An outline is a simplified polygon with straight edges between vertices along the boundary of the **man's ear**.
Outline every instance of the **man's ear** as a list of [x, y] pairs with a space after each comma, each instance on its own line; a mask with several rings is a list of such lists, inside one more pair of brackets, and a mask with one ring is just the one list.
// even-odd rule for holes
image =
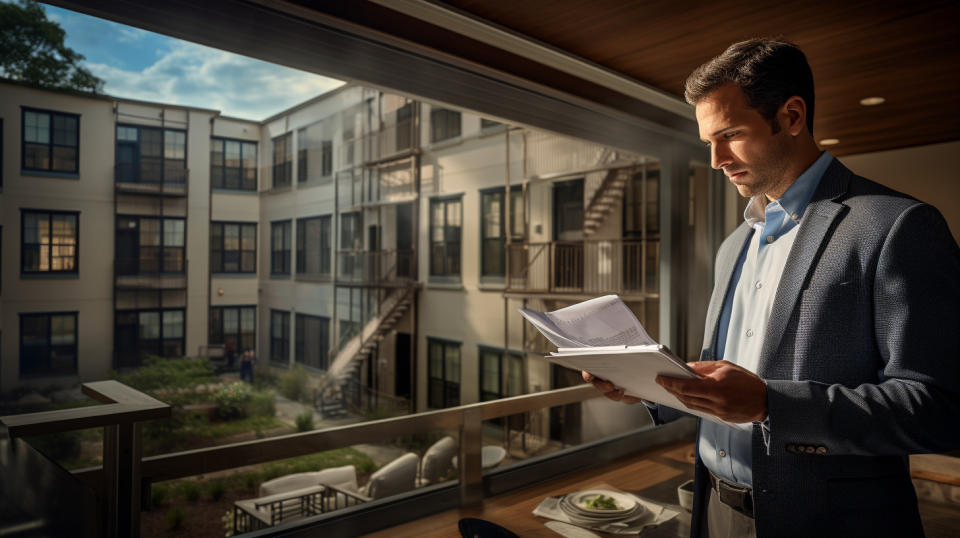
[[792, 136], [796, 136], [800, 134], [806, 126], [806, 105], [804, 100], [798, 96], [792, 96], [782, 105], [779, 114], [782, 127]]

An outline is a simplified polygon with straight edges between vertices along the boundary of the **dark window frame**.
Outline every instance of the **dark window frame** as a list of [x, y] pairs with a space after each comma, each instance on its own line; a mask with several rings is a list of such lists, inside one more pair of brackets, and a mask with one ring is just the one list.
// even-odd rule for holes
[[[271, 222], [270, 237], [270, 247], [271, 251], [270, 264], [270, 276], [288, 276], [291, 274], [292, 230], [292, 219], [286, 219]], [[280, 248], [278, 249], [276, 233], [277, 229], [281, 231]]]
[[[81, 115], [77, 114], [52, 110], [21, 106], [21, 171], [42, 173], [61, 174], [72, 177], [79, 177], [80, 146], [80, 125]], [[41, 145], [37, 142], [26, 142], [26, 112], [42, 114], [48, 114], [48, 126], [49, 138], [47, 144], [49, 168], [32, 168], [26, 166], [26, 143]], [[68, 117], [76, 120], [76, 146], [54, 143], [54, 120], [55, 116]], [[75, 149], [74, 170], [57, 170], [53, 168], [55, 147], [66, 147]]]
[[[487, 401], [523, 394], [522, 387], [519, 387], [515, 394], [511, 394], [503, 385], [503, 375], [504, 367], [509, 368], [511, 361], [520, 361], [520, 371], [522, 376], [522, 367], [523, 353], [516, 351], [505, 351], [501, 348], [490, 346], [478, 345], [478, 394], [481, 401]], [[498, 376], [497, 381], [498, 389], [495, 394], [487, 390], [484, 385], [485, 376], [484, 361], [484, 353], [493, 354], [498, 355]]]
[[[248, 140], [227, 137], [211, 136], [211, 167], [210, 180], [212, 189], [216, 189], [247, 192], [257, 192], [259, 142]], [[240, 152], [239, 161], [239, 167], [232, 167], [227, 165], [226, 150], [227, 143], [238, 143]], [[213, 144], [220, 144], [221, 165], [215, 164]], [[247, 158], [246, 150], [252, 146], [253, 156], [253, 165], [251, 169], [246, 166]], [[229, 174], [233, 174], [236, 169], [237, 184], [233, 187], [229, 183]], [[252, 171], [252, 178], [248, 177], [248, 171]], [[220, 170], [219, 174], [215, 173], [216, 169]]]
[[[438, 409], [459, 406], [461, 401], [462, 357], [462, 342], [432, 337], [427, 337], [427, 352], [428, 408]], [[458, 352], [457, 365], [458, 376], [455, 381], [448, 379], [447, 366], [447, 347], [456, 347]], [[433, 355], [432, 350], [435, 345], [440, 346], [441, 354], [441, 377], [434, 377], [433, 372]], [[438, 390], [442, 401], [437, 401]]]
[[[333, 215], [329, 214], [297, 218], [296, 241], [296, 271], [297, 275], [320, 277], [330, 277], [332, 273], [333, 245]], [[306, 271], [308, 258], [311, 254], [307, 241], [308, 235], [306, 231], [307, 225], [313, 221], [318, 221], [320, 228], [320, 242], [316, 247], [317, 265], [319, 269], [316, 273]], [[326, 236], [326, 245], [323, 244]]]
[[[124, 276], [147, 274], [185, 274], [186, 268], [186, 255], [187, 225], [185, 217], [166, 217], [126, 214], [116, 214], [115, 219], [115, 259], [117, 264], [117, 274]], [[160, 243], [156, 248], [158, 253], [157, 258], [158, 271], [142, 271], [143, 252], [144, 246], [138, 243], [138, 250], [135, 257], [127, 257], [137, 261], [138, 271], [131, 273], [122, 272], [120, 268], [124, 266], [119, 252], [116, 252], [119, 243], [116, 239], [116, 235], [119, 230], [119, 219], [132, 219], [137, 221], [138, 234], [142, 232], [142, 220], [154, 220], [159, 221]], [[183, 246], [166, 246], [167, 235], [165, 221], [183, 221]], [[167, 252], [180, 250], [180, 270], [167, 270]]]
[[[278, 365], [289, 366], [290, 350], [290, 312], [276, 309], [270, 309], [270, 319], [269, 328], [270, 334], [270, 352], [269, 359], [271, 363]], [[280, 315], [283, 336], [279, 337], [274, 336], [275, 313]], [[277, 359], [282, 356], [282, 360]]]
[[[61, 376], [76, 375], [78, 371], [79, 327], [79, 311], [56, 311], [52, 312], [19, 312], [19, 351], [18, 374], [20, 379], [31, 378], [56, 377]], [[55, 346], [61, 348], [72, 347], [73, 361], [71, 370], [56, 371], [48, 365], [46, 369], [32, 368], [24, 368], [26, 355], [24, 344], [25, 328], [24, 319], [29, 318], [41, 318], [46, 316], [46, 335], [47, 343], [43, 346], [31, 346], [35, 347], [46, 347], [48, 351], [48, 358], [54, 351]], [[73, 316], [73, 343], [68, 345], [55, 345], [52, 341], [52, 325], [54, 316]]]
[[[292, 183], [293, 149], [292, 150], [293, 132], [288, 132], [271, 139], [272, 143], [272, 189], [291, 187]], [[278, 146], [282, 146], [282, 151], [278, 153]]]
[[[21, 276], [54, 275], [70, 275], [79, 276], [79, 263], [80, 211], [68, 211], [21, 208], [20, 237], [20, 264]], [[53, 267], [53, 250], [52, 246], [53, 216], [58, 215], [71, 215], [75, 217], [74, 240], [73, 269], [67, 270], [40, 269], [34, 270], [25, 268], [26, 229], [25, 224], [27, 214], [46, 214], [48, 218], [48, 228], [50, 235], [48, 246], [48, 267]], [[44, 243], [34, 243], [39, 247]]]
[[[257, 275], [257, 251], [258, 239], [257, 234], [258, 222], [228, 221], [211, 221], [210, 226], [210, 253], [210, 273], [215, 274], [242, 274]], [[224, 232], [225, 226], [239, 226], [238, 233], [239, 250], [226, 250], [225, 246], [226, 238]], [[225, 271], [225, 255], [229, 252], [236, 252], [237, 258], [237, 271]], [[243, 249], [243, 228], [253, 228], [252, 236], [254, 244], [252, 249]], [[250, 270], [243, 270], [245, 253], [251, 256]], [[218, 245], [215, 239], [217, 227], [220, 229], [220, 240]], [[216, 262], [216, 255], [219, 251], [219, 263]]]
[[[428, 226], [429, 242], [429, 273], [431, 277], [442, 277], [460, 279], [462, 272], [463, 216], [463, 194], [459, 194], [451, 196], [434, 197], [429, 200]], [[455, 235], [450, 228], [454, 228], [447, 221], [447, 204], [456, 202], [460, 208], [459, 225]], [[434, 223], [434, 206], [443, 204], [443, 223], [439, 225]], [[434, 226], [441, 226], [443, 239], [439, 241], [434, 240]], [[435, 256], [439, 249], [442, 268], [438, 267]], [[454, 235], [458, 236], [456, 241], [450, 240]], [[455, 259], [455, 268], [450, 266]]]
[[[234, 345], [233, 349], [236, 354], [246, 349], [256, 349], [257, 313], [257, 305], [216, 305], [210, 307], [208, 345], [225, 345], [228, 338], [233, 338]], [[224, 323], [226, 310], [235, 310], [237, 319], [236, 332], [228, 333]], [[243, 311], [252, 311], [253, 327], [251, 331], [246, 334], [243, 330]], [[246, 343], [245, 338], [251, 340]]]
[[430, 112], [431, 128], [430, 139], [432, 143], [437, 143], [458, 138], [462, 135], [462, 113], [458, 111], [447, 108], [439, 107], [432, 107]]
[[[134, 362], [140, 364], [145, 357], [152, 355], [169, 358], [184, 357], [186, 353], [187, 313], [185, 307], [174, 307], [170, 308], [155, 308], [119, 309], [114, 311], [114, 334], [118, 335], [120, 331], [118, 323], [120, 315], [136, 314], [137, 324], [135, 352], [138, 357]], [[156, 339], [143, 339], [140, 333], [140, 315], [145, 314], [154, 314], [158, 314], [158, 333]], [[166, 337], [164, 315], [168, 312], [182, 312], [182, 324], [179, 337]], [[168, 355], [164, 353], [167, 343], [173, 343], [179, 347], [180, 352]], [[120, 365], [119, 357], [117, 357], [115, 366], [119, 367], [132, 365]], [[115, 354], [119, 354], [120, 350], [115, 348]], [[119, 344], [115, 337], [115, 346]]]
[[[189, 139], [187, 130], [174, 128], [150, 126], [127, 123], [117, 123], [115, 127], [115, 178], [117, 182], [128, 183], [169, 184], [183, 185], [187, 180], [187, 170]], [[160, 176], [156, 179], [152, 178], [146, 179], [143, 174], [143, 135], [145, 131], [154, 132], [159, 132], [159, 154], [155, 157]], [[183, 134], [183, 149], [182, 168], [167, 165], [182, 159], [167, 158], [167, 133]], [[121, 162], [121, 146], [130, 145], [136, 149], [135, 156], [135, 162]], [[120, 128], [129, 129], [135, 129], [137, 133], [137, 141], [133, 143], [120, 139], [119, 132]], [[127, 178], [125, 171], [125, 166], [130, 166], [135, 172], [133, 176]]]
[[[480, 239], [480, 277], [487, 279], [504, 279], [506, 271], [506, 233], [512, 233], [517, 219], [523, 220], [523, 208], [517, 208], [518, 204], [511, 202], [510, 207], [510, 230], [506, 230], [506, 206], [504, 194], [504, 187], [494, 187], [480, 190]], [[498, 235], [497, 237], [487, 237], [485, 222], [485, 204], [487, 197], [499, 195], [501, 206]], [[487, 254], [486, 244], [499, 245], [499, 250], [502, 254], [496, 271], [488, 271]], [[513, 184], [510, 189], [511, 199], [517, 194], [521, 194], [520, 204], [522, 204], [522, 186]], [[523, 241], [523, 235], [513, 233], [511, 237], [512, 241]]]
[[[295, 320], [295, 334], [294, 357], [295, 363], [302, 365], [308, 368], [320, 371], [326, 371], [329, 367], [330, 338], [331, 318], [324, 316], [309, 314], [297, 313]], [[306, 329], [305, 324], [309, 319], [319, 321], [321, 326], [319, 343], [321, 347], [318, 351], [317, 355], [318, 359], [316, 364], [312, 364], [311, 361], [307, 361], [305, 356], [306, 352]]]

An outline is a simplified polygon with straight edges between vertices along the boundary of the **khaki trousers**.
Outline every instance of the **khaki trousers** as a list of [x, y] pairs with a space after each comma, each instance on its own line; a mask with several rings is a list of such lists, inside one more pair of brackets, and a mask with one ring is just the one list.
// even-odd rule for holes
[[755, 520], [720, 502], [717, 491], [711, 488], [707, 512], [707, 534], [709, 538], [756, 538]]

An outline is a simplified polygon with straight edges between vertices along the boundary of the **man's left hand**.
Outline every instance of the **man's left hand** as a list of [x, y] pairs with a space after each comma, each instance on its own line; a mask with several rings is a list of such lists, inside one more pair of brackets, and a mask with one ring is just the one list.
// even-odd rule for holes
[[762, 379], [753, 373], [728, 361], [687, 362], [688, 366], [703, 377], [697, 379], [658, 376], [655, 381], [676, 397], [690, 409], [712, 414], [728, 422], [739, 423], [762, 421], [767, 417], [767, 405], [766, 384]]

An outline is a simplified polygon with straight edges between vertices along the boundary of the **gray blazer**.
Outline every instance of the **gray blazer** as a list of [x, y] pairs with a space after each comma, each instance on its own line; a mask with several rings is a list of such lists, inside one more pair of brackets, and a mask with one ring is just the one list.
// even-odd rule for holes
[[[915, 536], [923, 534], [906, 455], [960, 448], [960, 250], [937, 209], [858, 176], [835, 160], [825, 173], [803, 217], [780, 282], [757, 372], [767, 383], [770, 436], [754, 425], [752, 463], [758, 536]], [[744, 223], [725, 240], [717, 254], [714, 291], [707, 312], [702, 360], [715, 360], [719, 315], [726, 296], [736, 288], [731, 279], [739, 255], [749, 240], [753, 230]], [[698, 456], [692, 537], [702, 535], [709, 482]], [[670, 410], [660, 408], [657, 420], [670, 419]]]

